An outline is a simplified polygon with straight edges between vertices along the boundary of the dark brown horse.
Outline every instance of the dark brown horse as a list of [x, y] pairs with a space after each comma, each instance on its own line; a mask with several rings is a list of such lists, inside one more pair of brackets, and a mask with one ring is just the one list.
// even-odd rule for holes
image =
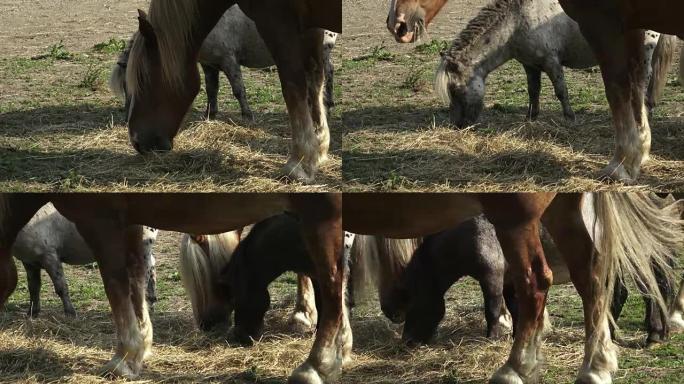
[[650, 129], [647, 112], [644, 107], [644, 61], [643, 52], [640, 48], [644, 40], [644, 28], [684, 38], [684, 2], [677, 0], [560, 0], [561, 5], [568, 15], [578, 23], [583, 34], [591, 46], [599, 62], [616, 133], [616, 150], [613, 158], [607, 167], [602, 171], [602, 175], [608, 178], [618, 180], [633, 181], [638, 177], [641, 164], [648, 159], [651, 143]]
[[[418, 237], [444, 230], [481, 213], [493, 224], [514, 281], [517, 298], [518, 316], [517, 334], [508, 361], [492, 375], [491, 383], [529, 383], [538, 381], [541, 352], [540, 347], [547, 290], [554, 280], [544, 255], [539, 235], [539, 228], [542, 220], [552, 236], [568, 267], [573, 282], [583, 301], [586, 338], [585, 357], [576, 380], [585, 383], [610, 383], [612, 374], [617, 368], [617, 352], [611, 340], [609, 328], [610, 300], [617, 275], [630, 276], [641, 282], [666, 311], [666, 305], [658, 290], [655, 274], [649, 264], [649, 255], [672, 280], [670, 263], [675, 249], [682, 247], [684, 228], [678, 211], [663, 215], [660, 209], [649, 197], [643, 195], [601, 193], [593, 195], [540, 193], [534, 194], [345, 194], [343, 200], [344, 230], [362, 234], [374, 234], [397, 238]], [[593, 199], [596, 218], [592, 237], [582, 219], [582, 199]]]
[[297, 383], [317, 383], [330, 380], [341, 370], [343, 351], [351, 348], [343, 339], [342, 305], [343, 275], [343, 235], [341, 225], [341, 194], [54, 194], [0, 194], [0, 307], [15, 289], [17, 281], [17, 272], [10, 254], [11, 247], [17, 234], [41, 206], [50, 200], [60, 213], [75, 224], [97, 259], [112, 312], [117, 335], [117, 344], [114, 357], [104, 368], [105, 373], [117, 376], [135, 377], [140, 374], [145, 357], [151, 353], [152, 328], [145, 301], [145, 274], [142, 251], [142, 225], [149, 225], [159, 229], [195, 233], [219, 233], [237, 229], [287, 210], [297, 213], [301, 221], [301, 234], [310, 253], [320, 288], [322, 309], [315, 341], [308, 359], [292, 373], [290, 380]]
[[236, 3], [255, 23], [277, 66], [293, 133], [290, 155], [284, 174], [293, 179], [311, 181], [319, 164], [326, 158], [329, 145], [329, 131], [323, 99], [324, 70], [323, 53], [323, 29], [341, 33], [341, 0], [193, 0], [173, 1], [151, 0], [149, 14], [139, 11], [139, 32], [133, 42], [126, 74], [131, 101], [128, 119], [130, 140], [135, 149], [141, 153], [172, 150], [173, 141], [192, 102], [199, 91], [200, 79], [197, 67], [198, 53], [202, 43], [227, 9]]

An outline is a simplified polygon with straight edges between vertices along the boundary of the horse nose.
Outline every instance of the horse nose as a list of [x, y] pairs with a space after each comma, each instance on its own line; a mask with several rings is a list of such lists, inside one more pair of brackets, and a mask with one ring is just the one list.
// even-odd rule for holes
[[395, 27], [395, 34], [400, 38], [405, 36], [408, 32], [408, 28], [407, 23], [402, 21], [402, 22], [397, 23], [397, 25]]
[[133, 135], [130, 139], [133, 146], [135, 150], [139, 153], [143, 155], [153, 152], [167, 152], [171, 150], [173, 146], [170, 140], [166, 139], [167, 138], [156, 137], [145, 140], [141, 139], [137, 135]]

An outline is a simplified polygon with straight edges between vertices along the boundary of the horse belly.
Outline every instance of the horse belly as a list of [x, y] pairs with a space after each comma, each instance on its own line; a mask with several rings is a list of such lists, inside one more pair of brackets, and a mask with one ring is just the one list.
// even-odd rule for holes
[[430, 234], [454, 227], [462, 222], [482, 213], [482, 206], [476, 195], [470, 194], [390, 193], [360, 193], [343, 195], [343, 225], [345, 230], [359, 234], [378, 235], [394, 238], [412, 238]]

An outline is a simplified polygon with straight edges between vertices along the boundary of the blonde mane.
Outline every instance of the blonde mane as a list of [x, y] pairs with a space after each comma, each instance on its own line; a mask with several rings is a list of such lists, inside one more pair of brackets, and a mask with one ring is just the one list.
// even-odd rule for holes
[[[199, 17], [198, 0], [152, 0], [148, 12], [148, 20], [155, 32], [160, 57], [162, 77], [172, 90], [180, 90], [183, 86], [183, 66], [192, 36], [195, 24]], [[151, 71], [147, 57], [146, 48], [143, 36], [139, 33], [133, 38], [126, 74], [126, 81], [128, 90], [132, 96], [140, 91]]]

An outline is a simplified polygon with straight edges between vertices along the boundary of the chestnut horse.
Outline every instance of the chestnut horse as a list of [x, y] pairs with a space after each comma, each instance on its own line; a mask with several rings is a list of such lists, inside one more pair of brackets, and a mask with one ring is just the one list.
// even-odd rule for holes
[[[541, 354], [540, 347], [547, 290], [552, 283], [552, 273], [545, 258], [539, 236], [541, 220], [552, 236], [568, 267], [573, 282], [583, 301], [586, 334], [585, 357], [577, 377], [578, 382], [611, 383], [611, 373], [617, 369], [617, 353], [610, 337], [610, 300], [617, 275], [629, 276], [643, 284], [648, 292], [658, 299], [661, 309], [666, 310], [666, 305], [657, 287], [656, 278], [649, 263], [652, 259], [672, 279], [672, 268], [669, 264], [684, 240], [684, 226], [678, 212], [665, 215], [648, 196], [633, 194], [599, 193], [594, 195], [541, 193], [533, 194], [398, 194], [363, 193], [343, 195], [344, 229], [359, 234], [373, 234], [396, 238], [408, 238], [422, 236], [452, 227], [481, 213], [493, 224], [511, 273], [517, 294], [518, 318], [517, 332], [509, 358], [492, 376], [492, 383], [523, 383], [538, 382]], [[581, 205], [583, 198], [592, 198], [596, 216], [593, 237], [583, 223]]]
[[341, 33], [341, 0], [181, 0], [177, 1], [151, 0], [148, 14], [139, 10], [139, 32], [133, 41], [126, 73], [126, 82], [132, 98], [128, 115], [129, 135], [133, 147], [142, 154], [154, 151], [167, 151], [172, 149], [174, 139], [189, 108], [200, 88], [200, 79], [197, 66], [198, 54], [203, 41], [229, 7], [237, 3], [245, 14], [254, 21], [277, 66], [293, 134], [290, 155], [285, 168], [285, 176], [296, 180], [311, 181], [320, 162], [326, 159], [330, 138], [323, 98], [324, 91], [323, 29]]
[[610, 179], [633, 181], [638, 177], [641, 164], [648, 160], [651, 144], [650, 129], [647, 112], [644, 106], [644, 57], [641, 49], [644, 39], [644, 28], [684, 38], [684, 2], [677, 0], [560, 0], [561, 5], [567, 14], [579, 24], [582, 33], [592, 48], [599, 62], [616, 133], [616, 150], [613, 158], [607, 167], [602, 171], [602, 175]]
[[104, 367], [104, 374], [134, 378], [140, 374], [144, 360], [151, 352], [152, 328], [145, 300], [145, 274], [142, 251], [142, 224], [165, 230], [196, 233], [219, 233], [237, 229], [287, 210], [297, 213], [301, 220], [302, 236], [311, 256], [320, 288], [322, 309], [315, 341], [308, 359], [293, 372], [290, 381], [300, 383], [317, 383], [330, 380], [340, 371], [343, 351], [351, 348], [342, 334], [351, 332], [342, 321], [343, 285], [343, 235], [341, 225], [341, 194], [2, 194], [0, 198], [0, 307], [4, 304], [16, 287], [17, 273], [10, 251], [17, 234], [41, 206], [51, 201], [59, 212], [75, 224], [97, 259], [112, 312], [117, 335], [117, 344], [114, 357]]

